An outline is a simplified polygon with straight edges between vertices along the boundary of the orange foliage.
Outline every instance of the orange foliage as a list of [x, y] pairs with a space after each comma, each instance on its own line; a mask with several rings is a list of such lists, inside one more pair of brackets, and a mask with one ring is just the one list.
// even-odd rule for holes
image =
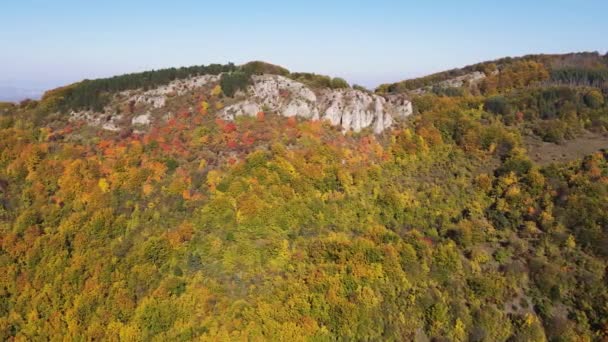
[[265, 120], [265, 113], [262, 111], [261, 111], [257, 113], [256, 118], [257, 116], [257, 121], [262, 122]]
[[253, 145], [255, 142], [255, 140], [251, 133], [252, 132], [247, 131], [242, 135], [241, 140], [242, 144], [247, 147]]
[[295, 128], [297, 124], [297, 118], [295, 117], [289, 117], [287, 121], [287, 126], [293, 128]]
[[177, 248], [182, 244], [191, 240], [191, 239], [194, 234], [194, 229], [192, 225], [188, 223], [182, 223], [178, 228], [167, 233], [167, 238], [172, 247]]

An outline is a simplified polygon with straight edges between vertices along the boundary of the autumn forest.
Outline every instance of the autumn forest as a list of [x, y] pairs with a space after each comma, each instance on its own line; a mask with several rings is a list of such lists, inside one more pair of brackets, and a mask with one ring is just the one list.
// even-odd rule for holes
[[[499, 59], [367, 90], [340, 79], [309, 73], [292, 73], [285, 68], [261, 62], [167, 69], [80, 82], [47, 92], [40, 100], [0, 104], [0, 340], [11, 341], [186, 341], [190, 340], [317, 341], [608, 341], [608, 116], [608, 57], [594, 52]], [[313, 93], [327, 88], [337, 93], [408, 99], [414, 112], [377, 135], [369, 129], [346, 131], [328, 121], [283, 115], [269, 107], [231, 120], [218, 115], [265, 74], [307, 86]], [[207, 75], [210, 82], [168, 93], [160, 106], [117, 99]], [[117, 129], [102, 129], [107, 122], [116, 123]], [[281, 92], [281, 100], [294, 95]]]

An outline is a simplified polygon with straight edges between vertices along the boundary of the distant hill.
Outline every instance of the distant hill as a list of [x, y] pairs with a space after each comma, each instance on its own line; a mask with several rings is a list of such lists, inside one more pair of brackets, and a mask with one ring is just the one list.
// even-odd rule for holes
[[7, 86], [0, 86], [0, 101], [11, 102], [18, 102], [27, 99], [32, 99], [36, 100], [41, 98], [41, 97], [44, 92], [43, 90], [31, 89], [27, 89], [15, 87]]

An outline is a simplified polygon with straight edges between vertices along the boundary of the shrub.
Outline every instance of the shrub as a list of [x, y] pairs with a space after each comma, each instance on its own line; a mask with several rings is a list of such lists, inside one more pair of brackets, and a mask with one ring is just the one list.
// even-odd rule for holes
[[253, 61], [248, 63], [241, 66], [240, 70], [246, 73], [253, 74], [272, 74], [277, 75], [286, 76], [290, 74], [289, 70], [286, 69], [280, 66], [260, 61]]
[[558, 120], [547, 120], [538, 123], [534, 129], [534, 133], [546, 142], [558, 143], [562, 142], [565, 138], [570, 137], [567, 124], [562, 121]]
[[521, 177], [521, 176], [525, 175], [529, 172], [532, 167], [532, 163], [529, 159], [525, 158], [517, 157], [511, 157], [505, 161], [501, 167], [496, 170], [497, 175], [506, 175], [512, 172]]
[[251, 79], [250, 74], [240, 71], [233, 72], [227, 73], [222, 74], [220, 85], [225, 95], [229, 97], [233, 97], [235, 93], [239, 90], [245, 89], [249, 84]]
[[289, 75], [293, 79], [297, 81], [305, 84], [310, 87], [315, 88], [330, 88], [332, 79], [330, 77], [322, 75], [318, 75], [313, 73], [293, 73]]
[[349, 88], [350, 86], [347, 81], [341, 78], [336, 77], [331, 80], [330, 87], [333, 89], [338, 89]]
[[369, 90], [363, 86], [356, 84], [355, 84], [351, 87], [354, 89], [360, 91], [366, 92], [370, 92], [370, 90]]
[[433, 86], [431, 91], [435, 94], [440, 96], [455, 97], [463, 96], [465, 93], [464, 89], [461, 87], [449, 87]]
[[485, 110], [495, 114], [506, 115], [510, 114], [512, 110], [512, 107], [504, 96], [495, 96], [488, 98], [485, 102], [484, 106]]
[[604, 104], [604, 97], [600, 91], [596, 90], [591, 90], [586, 94], [584, 95], [584, 99], [585, 103], [588, 107], [596, 109], [600, 107]]

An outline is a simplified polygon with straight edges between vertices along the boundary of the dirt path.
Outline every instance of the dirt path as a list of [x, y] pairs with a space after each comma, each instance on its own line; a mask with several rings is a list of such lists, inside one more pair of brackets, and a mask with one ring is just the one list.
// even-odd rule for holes
[[581, 158], [603, 148], [608, 148], [608, 136], [586, 132], [573, 140], [569, 140], [561, 144], [557, 144], [544, 142], [537, 138], [527, 137], [524, 140], [529, 152], [530, 158], [537, 163], [541, 165], [545, 165], [553, 163], [557, 163], [566, 162]]

